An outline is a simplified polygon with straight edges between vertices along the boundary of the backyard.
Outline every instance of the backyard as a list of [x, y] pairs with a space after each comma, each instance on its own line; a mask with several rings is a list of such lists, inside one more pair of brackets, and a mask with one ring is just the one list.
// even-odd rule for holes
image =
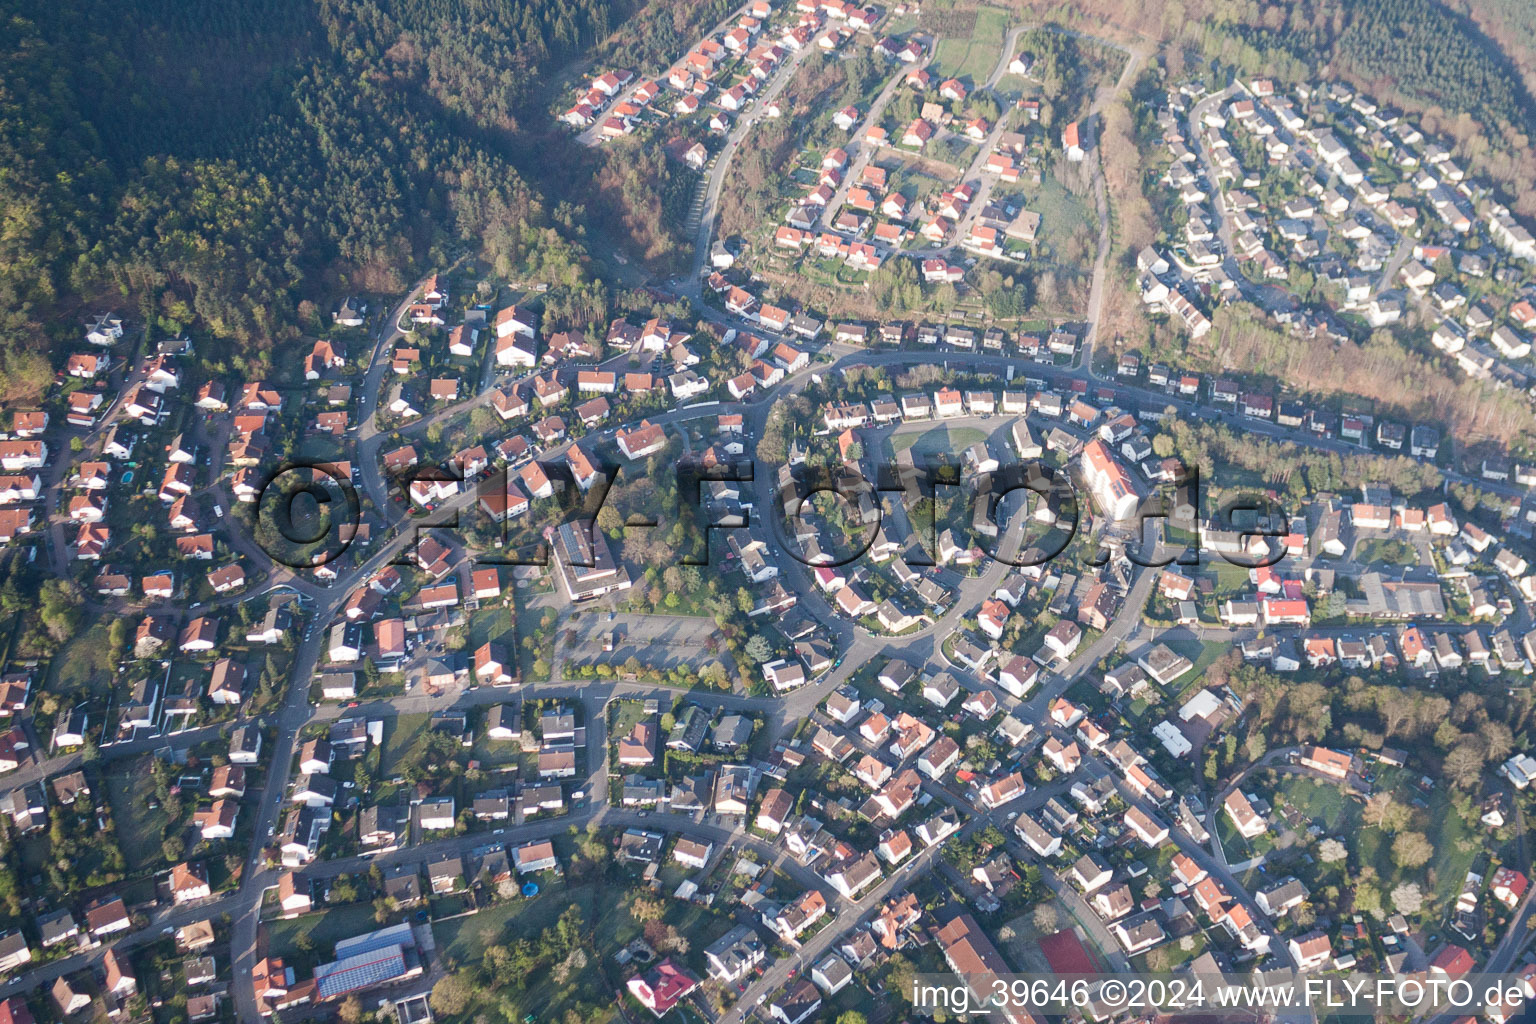
[[594, 995], [601, 999], [624, 981], [635, 968], [613, 967], [615, 953], [659, 924], [675, 930], [685, 943], [676, 951], [696, 973], [704, 974], [702, 948], [729, 928], [729, 920], [706, 908], [682, 901], [662, 900], [663, 914], [649, 929], [630, 914], [630, 899], [606, 897], [607, 887], [584, 884], [568, 888], [558, 882], [535, 897], [497, 904], [474, 914], [435, 922], [432, 931], [444, 963], [471, 969], [482, 965], [487, 947], [523, 941], [536, 942], [543, 930], [556, 928], [561, 915], [574, 905], [585, 923], [584, 942], [591, 954], [537, 973], [521, 990], [505, 987], [478, 996], [464, 1014], [451, 1020], [470, 1021], [488, 1008], [499, 1007], [511, 1020], [535, 1013], [540, 1020], [560, 1020], [571, 1005], [578, 1000], [590, 1008]]
[[1419, 560], [1417, 551], [1412, 544], [1397, 538], [1372, 538], [1360, 542], [1355, 553], [1355, 561], [1368, 564], [1381, 563], [1396, 566], [1407, 566], [1417, 564]]
[[[1261, 888], [1286, 873], [1295, 873], [1313, 892], [1332, 884], [1349, 891], [1371, 872], [1390, 912], [1390, 893], [1402, 882], [1418, 882], [1426, 898], [1416, 924], [1427, 929], [1453, 903], [1481, 845], [1440, 787], [1423, 793], [1408, 773], [1388, 769], [1377, 780], [1375, 792], [1391, 792], [1399, 805], [1416, 808], [1414, 818], [1396, 834], [1366, 823], [1363, 805], [1336, 785], [1297, 775], [1269, 773], [1244, 786], [1245, 791], [1266, 793], [1274, 806], [1270, 831], [1252, 841], [1237, 836], [1225, 813], [1219, 817], [1219, 831], [1229, 859], [1235, 864], [1263, 854], [1265, 872], [1256, 863], [1241, 876], [1245, 888]], [[1423, 831], [1433, 845], [1433, 856], [1425, 866], [1414, 869], [1401, 868], [1393, 859], [1393, 838], [1402, 831]], [[1323, 863], [1306, 832], [1314, 824], [1320, 829], [1316, 839], [1341, 838], [1352, 849], [1348, 861], [1332, 864]], [[1276, 836], [1280, 829], [1296, 832], [1293, 840]]]
[[380, 769], [385, 778], [393, 774], [411, 751], [423, 742], [428, 731], [429, 715], [423, 713], [399, 715], [392, 719], [384, 718], [385, 735], [382, 749]]
[[46, 690], [65, 699], [86, 694], [101, 696], [110, 691], [114, 677], [113, 648], [109, 641], [110, 617], [102, 617], [72, 637], [52, 660]]
[[510, 653], [517, 645], [517, 631], [510, 610], [504, 606], [492, 603], [484, 605], [471, 613], [468, 627], [469, 631], [468, 650], [473, 651], [488, 641], [501, 645]]

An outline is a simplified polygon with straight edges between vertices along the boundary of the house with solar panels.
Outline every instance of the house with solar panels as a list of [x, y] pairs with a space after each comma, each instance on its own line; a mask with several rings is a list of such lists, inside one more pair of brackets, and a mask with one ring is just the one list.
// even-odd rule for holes
[[1080, 461], [1083, 477], [1089, 488], [1100, 514], [1111, 520], [1122, 521], [1132, 518], [1140, 502], [1140, 495], [1136, 485], [1124, 468], [1112, 455], [1109, 447], [1096, 438], [1084, 447]]
[[314, 975], [318, 998], [324, 1001], [337, 1000], [357, 992], [413, 979], [422, 975], [424, 967], [413, 930], [409, 923], [403, 923], [338, 942], [335, 948], [336, 960], [316, 967]]

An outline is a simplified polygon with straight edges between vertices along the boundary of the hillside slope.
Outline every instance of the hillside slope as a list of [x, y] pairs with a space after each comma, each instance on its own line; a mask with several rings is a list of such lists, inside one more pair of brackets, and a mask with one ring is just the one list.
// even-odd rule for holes
[[236, 5], [207, 0], [91, 0], [45, 7], [34, 0], [4, 0], [6, 30], [0, 47], [0, 399], [24, 394], [49, 372], [41, 356], [50, 337], [74, 339], [83, 303], [138, 301], [165, 331], [194, 325], [235, 343], [234, 355], [260, 354], [267, 339], [295, 329], [302, 300], [327, 297], [337, 288], [399, 288], [405, 275], [449, 246], [483, 254], [506, 272], [539, 271], [569, 278], [584, 261], [572, 219], [519, 174], [513, 158], [550, 124], [537, 104], [544, 71], [607, 36], [616, 15], [611, 0], [254, 0]]

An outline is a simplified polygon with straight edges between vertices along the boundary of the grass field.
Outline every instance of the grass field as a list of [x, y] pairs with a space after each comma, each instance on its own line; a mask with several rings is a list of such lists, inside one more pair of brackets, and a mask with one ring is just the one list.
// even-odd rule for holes
[[1039, 187], [1028, 198], [1028, 208], [1041, 214], [1041, 222], [1037, 237], [1054, 255], [1070, 251], [1073, 241], [1092, 236], [1095, 231], [1095, 219], [1084, 200], [1070, 192], [1052, 174], [1045, 174]]
[[1326, 784], [1309, 778], [1288, 777], [1280, 789], [1288, 806], [1294, 809], [1299, 816], [1302, 827], [1313, 821], [1320, 821], [1328, 830], [1351, 831], [1359, 826], [1359, 806], [1355, 801], [1348, 799], [1337, 785]]
[[488, 775], [488, 780], [480, 784], [480, 789], [510, 784], [516, 773], [522, 773], [525, 778], [536, 772], [537, 753], [523, 753], [519, 742], [515, 740], [490, 740], [482, 737], [477, 739], [471, 750], [471, 758], [478, 762], [481, 770], [488, 773], [507, 773], [502, 776]]
[[439, 951], [458, 964], [479, 964], [487, 946], [504, 943], [513, 938], [536, 936], [543, 928], [551, 926], [572, 902], [582, 907], [584, 915], [591, 912], [593, 890], [582, 888], [561, 892], [557, 887], [531, 899], [518, 899], [486, 908], [474, 914], [434, 923], [433, 934]]
[[103, 696], [110, 692], [114, 677], [111, 646], [108, 642], [109, 619], [101, 618], [73, 637], [52, 660], [47, 688], [49, 692], [63, 696], [89, 694]]
[[876, 162], [889, 171], [892, 190], [899, 192], [911, 202], [919, 201], [953, 184], [963, 176], [964, 168], [927, 156], [914, 153], [898, 152], [892, 154], [882, 162]]
[[898, 431], [888, 439], [892, 455], [910, 449], [914, 456], [947, 456], [956, 461], [960, 460], [967, 448], [986, 439], [986, 434], [979, 429], [946, 427], [941, 425], [922, 430]]
[[301, 439], [296, 449], [295, 458], [331, 461], [342, 461], [345, 457], [345, 449], [334, 437], [326, 435], [311, 435]]
[[[378, 929], [372, 905], [365, 902], [342, 906], [288, 920], [274, 920], [265, 925], [268, 942], [268, 955], [286, 958], [291, 965], [297, 959], [309, 965], [327, 962], [336, 942]], [[308, 952], [301, 948], [301, 936], [307, 936]]]
[[974, 25], [969, 35], [941, 39], [937, 45], [933, 65], [936, 74], [968, 80], [976, 87], [984, 84], [997, 66], [1007, 33], [1008, 19], [1004, 11], [991, 8], [978, 8], [975, 13]]
[[517, 634], [511, 611], [506, 606], [492, 604], [483, 606], [471, 614], [469, 625], [469, 636], [468, 647], [471, 652], [486, 642], [495, 642], [503, 645], [509, 652], [517, 645]]
[[[1419, 791], [1408, 773], [1388, 771], [1377, 777], [1376, 792], [1391, 791], [1401, 807], [1422, 799], [1424, 805], [1409, 830], [1424, 832], [1434, 845], [1434, 856], [1425, 867], [1411, 870], [1398, 867], [1391, 856], [1394, 836], [1364, 822], [1362, 805], [1335, 785], [1295, 776], [1270, 774], [1266, 781], [1254, 781], [1256, 789], [1274, 792], [1277, 810], [1282, 803], [1294, 812], [1296, 832], [1303, 833], [1314, 821], [1322, 824], [1324, 835], [1348, 840], [1354, 851], [1348, 864], [1373, 867], [1384, 894], [1402, 882], [1417, 882], [1427, 898], [1417, 920], [1424, 926], [1442, 916], [1458, 896], [1465, 874], [1483, 846], [1440, 786], [1426, 794]], [[1327, 864], [1298, 858], [1293, 851], [1279, 853], [1266, 878], [1252, 869], [1244, 880], [1245, 885], [1261, 885], [1282, 871], [1295, 873], [1313, 891], [1327, 884], [1347, 885], [1358, 868]], [[1249, 844], [1236, 835], [1224, 814], [1219, 817], [1221, 835], [1230, 860], [1239, 861], [1272, 847], [1276, 828], [1291, 827], [1276, 815], [1272, 820], [1272, 831]]]
[[1217, 597], [1244, 592], [1250, 585], [1249, 572], [1247, 568], [1233, 564], [1223, 559], [1215, 559], [1209, 564], [1214, 570], [1216, 577], [1214, 592]]
[[381, 757], [381, 771], [386, 777], [392, 773], [407, 753], [423, 740], [428, 730], [429, 717], [426, 713], [400, 715], [392, 720], [386, 719], [385, 735]]
[[[1466, 873], [1471, 867], [1484, 845], [1482, 837], [1457, 812], [1442, 784], [1428, 798], [1428, 818], [1433, 823], [1427, 834], [1435, 846], [1435, 854], [1428, 866], [1435, 879], [1434, 898], [1439, 902], [1438, 911], [1443, 912], [1457, 898]], [[1404, 873], [1404, 878], [1412, 878], [1415, 873]]]
[[1231, 648], [1232, 644], [1212, 641], [1203, 642], [1188, 634], [1176, 633], [1169, 637], [1164, 638], [1170, 648], [1190, 659], [1193, 664], [1193, 670], [1174, 682], [1181, 686], [1198, 680], [1211, 663]]
[[160, 866], [162, 858], [162, 840], [167, 819], [163, 808], [149, 809], [146, 801], [154, 796], [154, 786], [145, 787], [144, 781], [148, 774], [147, 767], [141, 765], [141, 771], [135, 771], [130, 767], [107, 774], [106, 783], [111, 803], [118, 841], [130, 872], [141, 873]]
[[1389, 565], [1404, 566], [1418, 564], [1418, 552], [1412, 545], [1396, 538], [1372, 538], [1359, 543], [1355, 553], [1355, 560], [1364, 563], [1384, 563]]

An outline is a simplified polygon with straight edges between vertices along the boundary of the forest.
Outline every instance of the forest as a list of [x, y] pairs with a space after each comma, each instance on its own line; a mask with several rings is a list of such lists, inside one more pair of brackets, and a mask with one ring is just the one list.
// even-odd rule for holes
[[1446, 134], [1504, 189], [1504, 198], [1522, 214], [1536, 214], [1536, 199], [1527, 188], [1536, 166], [1530, 141], [1536, 133], [1536, 51], [1529, 32], [1536, 23], [1530, 4], [1517, 0], [1350, 0], [1328, 3], [1311, 0], [1148, 0], [1132, 5], [1102, 0], [1074, 0], [1070, 5], [1034, 0], [1024, 0], [1025, 11], [1097, 35], [1116, 35], [1128, 42], [1161, 44], [1160, 57], [1173, 75], [1268, 75], [1285, 82], [1313, 82], [1334, 76], [1350, 81], [1383, 102], [1398, 104], [1415, 114], [1427, 131]]
[[[686, 176], [655, 191], [643, 187], [647, 176], [673, 177], [655, 153], [580, 153], [549, 121], [553, 85], [607, 57], [658, 70], [724, 5], [673, 0], [259, 0], [233, 5], [204, 0], [90, 0], [45, 8], [36, 0], [2, 0], [8, 28], [0, 49], [0, 401], [30, 401], [52, 375], [51, 352], [76, 340], [83, 317], [109, 306], [163, 334], [191, 328], [221, 338], [258, 368], [269, 349], [344, 291], [400, 292], [419, 272], [463, 254], [483, 257], [502, 277], [549, 282], [577, 295], [582, 319], [606, 314], [606, 296], [591, 275], [592, 232], [615, 235], [649, 262], [675, 258], [678, 240], [665, 226], [686, 195]], [[1114, 25], [1173, 41], [1170, 61], [1214, 59], [1240, 71], [1306, 78], [1322, 67], [1343, 73], [1383, 96], [1422, 109], [1506, 184], [1531, 180], [1531, 101], [1517, 64], [1495, 44], [1509, 44], [1524, 64], [1530, 57], [1510, 38], [1525, 22], [1506, 4], [1482, 0], [1465, 14], [1428, 0], [1268, 3], [1257, 0], [1161, 0], [1110, 13], [1080, 0], [1070, 17], [1106, 14]], [[789, 132], [743, 153], [740, 194], [727, 194], [723, 210], [727, 235], [760, 220], [756, 188], [778, 174]], [[868, 68], [855, 61], [840, 92], [857, 94]], [[1126, 218], [1127, 237], [1140, 235], [1136, 218]]]
[[1342, 77], [1384, 102], [1400, 104], [1418, 114], [1426, 131], [1446, 133], [1489, 174], [1503, 184], [1511, 201], [1521, 200], [1533, 168], [1530, 144], [1536, 119], [1536, 108], [1516, 65], [1500, 48], [1501, 41], [1485, 36], [1476, 22], [1432, 0], [1348, 0], [1342, 3], [1301, 2], [1216, 4], [1208, 17], [1188, 20], [1179, 34], [1207, 60], [1218, 61], [1245, 75], [1271, 75], [1285, 81], [1315, 81], [1319, 75]]
[[1460, 12], [1498, 47], [1519, 73], [1528, 94], [1536, 97], [1536, 7], [1523, 0], [1447, 0], [1446, 7]]
[[[1299, 392], [1319, 396], [1352, 395], [1380, 403], [1380, 410], [1409, 420], [1446, 423], [1457, 435], [1492, 438], [1509, 444], [1536, 431], [1530, 407], [1521, 395], [1479, 380], [1453, 374], [1431, 355], [1412, 349], [1391, 331], [1376, 330], [1362, 343], [1336, 344], [1325, 337], [1307, 338], [1270, 328], [1248, 311], [1235, 305], [1217, 309], [1211, 336], [1181, 354], [1190, 364], [1213, 373], [1225, 366], [1242, 366], [1250, 373], [1282, 381]], [[1157, 351], [1158, 358], [1178, 354]]]
[[552, 130], [544, 105], [545, 74], [610, 35], [630, 11], [610, 0], [474, 0], [442, 4], [423, 0], [260, 0], [236, 5], [200, 0], [93, 0], [45, 9], [33, 0], [6, 0], [8, 30], [0, 47], [0, 286], [0, 401], [34, 394], [51, 375], [49, 342], [77, 341], [81, 319], [108, 304], [166, 334], [193, 327], [228, 340], [239, 354], [259, 354], [297, 329], [301, 303], [331, 302], [340, 290], [401, 290], [428, 264], [463, 253], [485, 257], [499, 273], [582, 287], [587, 277], [582, 210], [542, 178], [559, 170], [543, 134]]

